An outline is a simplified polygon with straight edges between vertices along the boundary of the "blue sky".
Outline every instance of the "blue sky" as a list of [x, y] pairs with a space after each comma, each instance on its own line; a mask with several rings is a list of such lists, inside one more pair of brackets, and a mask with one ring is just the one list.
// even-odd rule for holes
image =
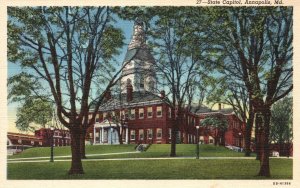
[[[121, 52], [121, 53], [117, 58], [118, 61], [120, 65], [121, 65], [125, 57], [125, 55], [127, 51], [127, 47], [131, 39], [132, 34], [133, 30], [133, 21], [125, 21], [118, 18], [117, 17], [116, 27], [118, 27], [122, 29], [124, 33], [125, 39], [125, 44], [122, 49]], [[8, 131], [11, 132], [20, 132], [15, 128], [16, 112], [17, 108], [19, 104], [15, 103], [12, 103], [8, 104]], [[7, 67], [8, 78], [9, 77], [10, 77], [21, 72], [22, 71], [21, 67], [15, 64], [11, 63], [8, 62]]]

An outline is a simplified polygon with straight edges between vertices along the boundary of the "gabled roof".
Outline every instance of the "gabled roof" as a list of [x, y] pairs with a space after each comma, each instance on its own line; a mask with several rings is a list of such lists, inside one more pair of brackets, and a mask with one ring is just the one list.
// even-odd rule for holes
[[199, 106], [194, 106], [191, 108], [191, 112], [197, 114], [201, 114], [216, 113], [221, 113], [225, 115], [234, 113], [234, 110], [231, 108], [226, 108], [219, 110], [213, 110], [203, 105]]
[[105, 111], [122, 108], [125, 108], [133, 106], [140, 106], [149, 104], [159, 104], [164, 102], [164, 100], [162, 99], [157, 95], [147, 91], [134, 91], [132, 94], [132, 100], [128, 102], [127, 101], [127, 95], [128, 94], [124, 93], [117, 95], [112, 96], [112, 98], [102, 105], [100, 106], [99, 111]]
[[202, 113], [206, 113], [211, 112], [213, 111], [209, 108], [203, 105], [199, 106], [192, 106], [190, 111], [193, 113], [197, 114]]

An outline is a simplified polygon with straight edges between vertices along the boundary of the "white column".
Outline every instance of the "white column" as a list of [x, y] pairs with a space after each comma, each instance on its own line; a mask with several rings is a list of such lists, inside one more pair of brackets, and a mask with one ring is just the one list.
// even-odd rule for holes
[[125, 138], [126, 144], [129, 144], [128, 139], [128, 128], [126, 128], [126, 134]]
[[94, 130], [93, 134], [94, 132], [93, 139], [93, 146], [96, 142], [96, 133], [95, 124], [94, 126]]
[[[101, 132], [101, 143], [105, 142], [104, 141], [104, 127], [102, 127]], [[99, 132], [99, 134], [100, 134], [100, 133]]]
[[109, 141], [112, 146], [113, 142], [112, 144], [113, 141], [113, 137], [112, 132], [113, 134], [112, 130], [114, 129], [110, 128], [110, 140]]
[[101, 143], [101, 129], [99, 129], [98, 136], [99, 134], [99, 138], [97, 139], [99, 139], [99, 143]]

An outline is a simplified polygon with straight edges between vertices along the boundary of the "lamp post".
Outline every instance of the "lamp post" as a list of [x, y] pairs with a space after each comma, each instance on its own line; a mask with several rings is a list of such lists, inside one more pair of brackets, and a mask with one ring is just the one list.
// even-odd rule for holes
[[123, 137], [124, 129], [125, 129], [125, 143], [126, 141], [126, 137], [129, 135], [126, 135], [127, 133], [126, 134], [126, 130], [128, 127], [128, 118], [127, 117], [122, 119], [121, 120], [121, 126], [122, 130], [120, 130], [120, 134], [121, 138], [120, 139], [122, 142], [123, 144]]
[[200, 127], [198, 124], [196, 127], [196, 159], [199, 159], [199, 133], [198, 132]]
[[50, 142], [51, 147], [49, 148], [51, 148], [50, 161], [50, 162], [54, 162], [54, 161], [53, 157], [54, 159], [53, 154], [53, 149], [54, 135], [54, 128], [52, 125], [50, 128], [51, 139]]
[[242, 133], [240, 132], [238, 133], [239, 137], [239, 143], [240, 151], [242, 151], [241, 148], [242, 148], [241, 143], [241, 137]]

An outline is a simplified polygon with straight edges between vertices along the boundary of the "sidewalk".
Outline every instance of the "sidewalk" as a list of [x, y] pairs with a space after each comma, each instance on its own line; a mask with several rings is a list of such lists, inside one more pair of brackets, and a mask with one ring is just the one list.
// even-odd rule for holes
[[[126, 152], [112, 153], [96, 154], [89, 154], [85, 155], [88, 157], [89, 156], [98, 156], [113, 155], [129, 154], [134, 153], [141, 153], [137, 151], [133, 151], [135, 152]], [[21, 160], [36, 159], [49, 159], [50, 157], [48, 156], [46, 157], [34, 157], [22, 158], [18, 158], [8, 159], [8, 161], [16, 161]], [[65, 155], [67, 156], [54, 156], [54, 160], [56, 158], [69, 158], [73, 157], [70, 155]]]
[[[195, 156], [191, 157], [192, 156], [187, 156], [185, 157], [164, 157], [144, 158], [121, 158], [101, 159], [82, 159], [82, 161], [108, 161], [127, 160], [166, 160], [187, 159], [195, 159]], [[46, 157], [37, 157], [19, 158], [9, 159], [8, 158], [7, 163], [28, 163], [45, 162], [49, 162], [49, 156]], [[230, 160], [231, 159], [250, 160], [254, 160], [257, 158], [255, 157], [202, 157], [200, 156], [199, 160], [217, 160], [226, 159]], [[92, 156], [97, 156], [118, 155], [127, 154], [138, 153], [142, 153], [138, 151], [133, 151], [135, 152], [123, 152], [113, 153], [93, 154], [88, 154], [86, 155], [87, 157]], [[71, 155], [68, 155], [64, 156], [54, 156], [55, 162], [62, 162], [71, 161]], [[290, 158], [284, 157], [269, 157], [272, 158], [278, 158], [293, 159], [291, 156]], [[61, 158], [70, 158], [68, 159], [59, 159]], [[42, 160], [37, 160], [40, 159]]]

